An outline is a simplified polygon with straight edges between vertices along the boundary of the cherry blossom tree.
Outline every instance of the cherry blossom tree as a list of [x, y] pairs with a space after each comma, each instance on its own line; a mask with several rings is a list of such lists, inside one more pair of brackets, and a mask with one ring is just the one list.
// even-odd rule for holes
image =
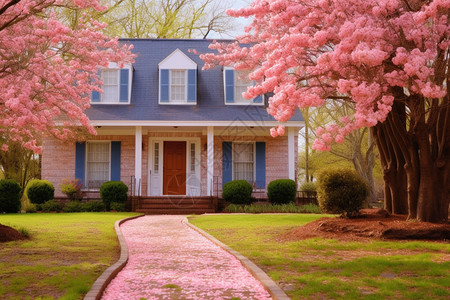
[[132, 62], [133, 58], [129, 46], [119, 44], [118, 40], [108, 38], [100, 32], [106, 26], [81, 14], [76, 24], [69, 27], [58, 19], [58, 13], [63, 9], [83, 10], [92, 9], [100, 11], [104, 9], [97, 0], [0, 0], [0, 142], [1, 150], [8, 151], [8, 141], [19, 144], [38, 153], [41, 149], [37, 141], [42, 137], [48, 135], [61, 139], [75, 138], [81, 133], [96, 134], [83, 110], [89, 107], [91, 90], [101, 91], [99, 87], [100, 79], [97, 74], [99, 66], [107, 66], [109, 62], [116, 62], [120, 65]]
[[[450, 1], [446, 0], [271, 0], [255, 0], [249, 7], [227, 12], [232, 16], [253, 18], [244, 35], [231, 44], [212, 43], [211, 48], [219, 51], [214, 54], [204, 54], [205, 68], [212, 67], [216, 64], [232, 65], [237, 69], [251, 69], [249, 78], [258, 83], [243, 94], [248, 98], [274, 91], [274, 96], [270, 98], [268, 112], [281, 122], [288, 121], [298, 107], [322, 106], [331, 98], [354, 102], [356, 112], [325, 128], [317, 128], [314, 149], [329, 150], [332, 143], [342, 143], [346, 135], [359, 128], [367, 127], [371, 129], [380, 153], [385, 183], [385, 205], [387, 210], [393, 213], [408, 213], [409, 218], [424, 221], [439, 222], [448, 220], [450, 173], [450, 104], [448, 91], [450, 30], [449, 21]], [[274, 137], [285, 132], [281, 125], [271, 130]]]

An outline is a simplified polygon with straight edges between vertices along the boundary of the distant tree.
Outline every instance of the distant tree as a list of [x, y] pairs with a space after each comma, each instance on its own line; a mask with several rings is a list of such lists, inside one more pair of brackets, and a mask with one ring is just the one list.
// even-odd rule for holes
[[[253, 22], [247, 28], [247, 33], [232, 44], [214, 43], [209, 47], [219, 52], [202, 55], [206, 68], [219, 64], [224, 65], [233, 65], [235, 69], [252, 69], [249, 78], [257, 83], [244, 95], [249, 99], [261, 94], [275, 92], [269, 101], [268, 112], [281, 122], [288, 121], [298, 107], [321, 106], [330, 98], [355, 103], [355, 113], [340, 119], [337, 125], [315, 131], [318, 138], [313, 147], [318, 150], [329, 150], [332, 143], [341, 143], [348, 134], [360, 128], [367, 127], [371, 130], [379, 150], [385, 183], [385, 208], [392, 213], [407, 213], [409, 218], [421, 221], [440, 222], [448, 220], [450, 175], [450, 101], [449, 97], [450, 51], [449, 23], [450, 1], [446, 0], [281, 0], [277, 1], [255, 0], [250, 7], [228, 12], [234, 17], [253, 17]], [[284, 133], [284, 127], [272, 128], [272, 136]]]
[[213, 31], [220, 34], [224, 34], [233, 28], [232, 19], [224, 13], [227, 6], [227, 2], [214, 0], [110, 0], [106, 1], [112, 8], [107, 13], [96, 14], [96, 18], [109, 24], [104, 33], [110, 36], [117, 36], [125, 38], [206, 38]]
[[37, 153], [41, 150], [38, 140], [44, 135], [49, 135], [59, 139], [76, 138], [79, 132], [96, 133], [83, 111], [90, 106], [90, 95], [92, 90], [101, 91], [99, 87], [100, 80], [97, 74], [98, 66], [107, 66], [108, 62], [129, 63], [134, 58], [127, 45], [120, 46], [118, 40], [108, 38], [101, 32], [106, 25], [80, 15], [76, 23], [70, 27], [57, 18], [61, 8], [72, 10], [81, 10], [92, 9], [98, 11], [103, 9], [96, 0], [79, 1], [31, 0], [0, 1], [0, 150], [8, 151], [8, 143], [17, 143]]

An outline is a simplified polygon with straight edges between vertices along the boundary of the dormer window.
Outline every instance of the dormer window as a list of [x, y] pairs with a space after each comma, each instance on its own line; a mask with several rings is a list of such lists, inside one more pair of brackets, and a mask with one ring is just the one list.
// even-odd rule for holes
[[159, 104], [195, 105], [197, 102], [197, 64], [184, 54], [181, 50], [177, 49], [167, 57], [163, 61], [159, 63], [159, 79], [160, 83], [159, 94]]
[[251, 80], [248, 79], [248, 71], [235, 70], [231, 68], [224, 68], [224, 82], [225, 100], [225, 104], [230, 105], [264, 105], [262, 96], [259, 96], [253, 99], [249, 100], [243, 97], [242, 93], [246, 92], [248, 87], [254, 84]]
[[108, 68], [102, 69], [99, 70], [99, 75], [103, 83], [103, 94], [96, 91], [91, 91], [91, 104], [129, 104], [131, 96], [132, 66], [128, 65], [121, 69], [114, 63], [110, 63]]

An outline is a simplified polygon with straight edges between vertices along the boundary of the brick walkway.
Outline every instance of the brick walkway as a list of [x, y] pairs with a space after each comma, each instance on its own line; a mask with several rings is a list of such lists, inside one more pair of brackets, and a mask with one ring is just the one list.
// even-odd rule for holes
[[108, 286], [102, 299], [243, 299], [271, 299], [269, 294], [263, 287], [242, 265], [236, 258], [195, 231], [182, 223], [184, 216], [146, 216], [123, 223], [121, 229], [129, 249], [129, 260], [126, 266]]

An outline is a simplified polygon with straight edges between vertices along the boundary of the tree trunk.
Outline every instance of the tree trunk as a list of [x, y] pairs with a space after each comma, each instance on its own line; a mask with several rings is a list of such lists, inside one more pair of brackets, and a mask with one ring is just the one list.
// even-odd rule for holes
[[434, 107], [418, 96], [413, 95], [402, 101], [395, 101], [391, 112], [385, 122], [377, 124], [372, 130], [380, 154], [380, 158], [383, 170], [385, 185], [385, 209], [395, 214], [408, 214], [409, 219], [431, 222], [444, 222], [448, 221], [450, 176], [450, 107], [441, 103], [448, 103], [448, 97], [442, 100]]

